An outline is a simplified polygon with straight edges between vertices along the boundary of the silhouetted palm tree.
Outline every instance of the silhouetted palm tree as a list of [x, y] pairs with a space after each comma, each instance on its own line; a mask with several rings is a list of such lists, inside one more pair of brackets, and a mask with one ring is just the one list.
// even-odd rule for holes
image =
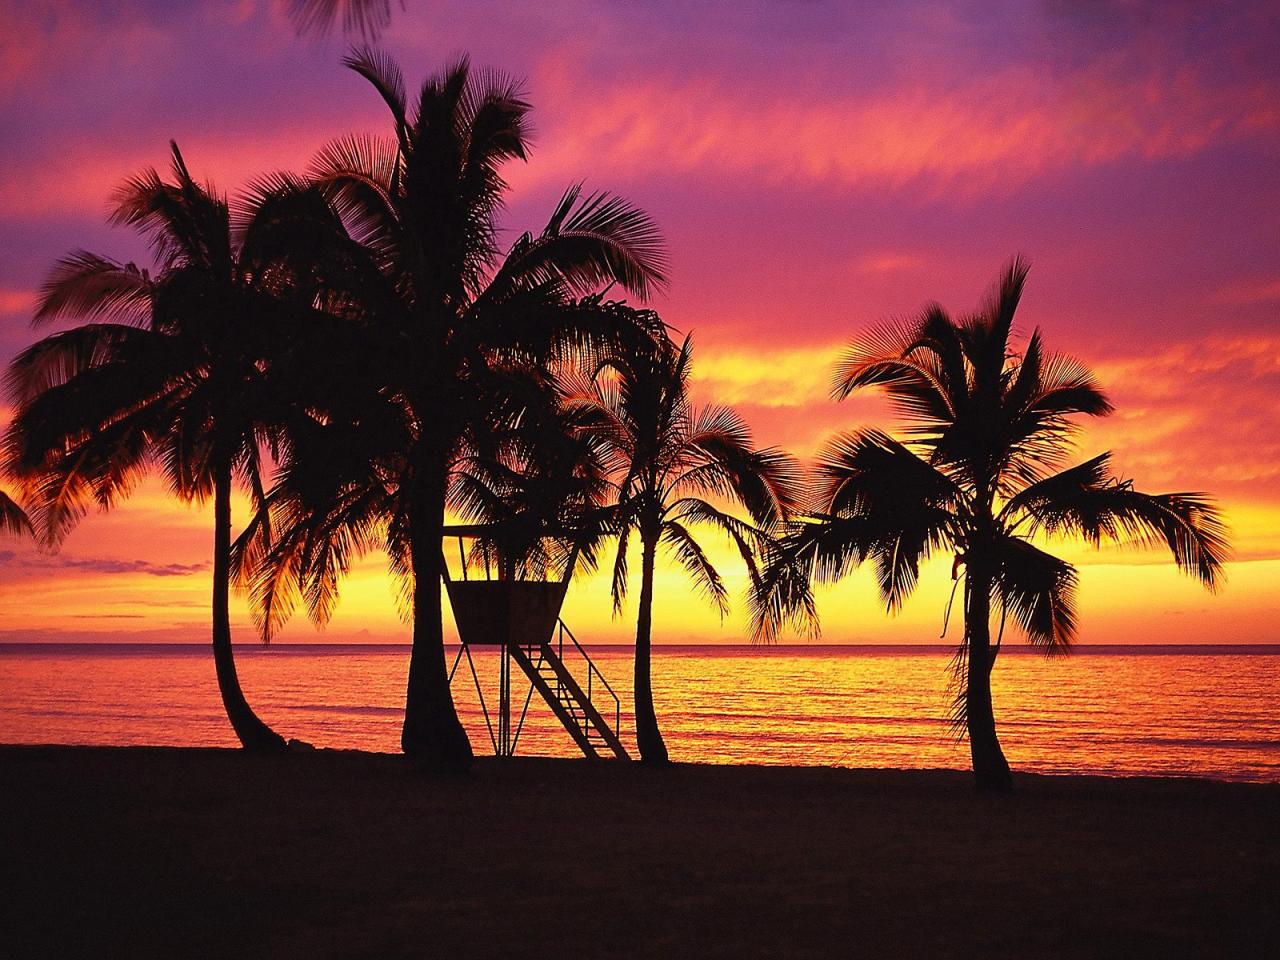
[[0, 490], [0, 531], [7, 532], [14, 535], [32, 535], [33, 531], [30, 521], [20, 504]]
[[723, 511], [707, 497], [743, 505], [757, 524], [767, 527], [786, 517], [796, 504], [796, 472], [793, 460], [777, 448], [754, 449], [748, 427], [734, 411], [717, 405], [694, 409], [687, 394], [692, 350], [688, 338], [679, 346], [664, 338], [649, 349], [635, 349], [605, 361], [578, 393], [585, 431], [600, 443], [616, 493], [611, 525], [619, 540], [611, 578], [615, 613], [620, 611], [628, 588], [628, 547], [634, 534], [641, 545], [641, 578], [636, 637], [634, 689], [637, 743], [643, 762], [664, 763], [669, 759], [654, 708], [651, 663], [652, 607], [656, 556], [660, 543], [680, 563], [723, 616], [728, 610], [728, 590], [693, 534], [694, 525], [711, 524], [732, 538], [753, 576], [762, 529]]
[[499, 171], [505, 162], [526, 157], [528, 107], [517, 84], [498, 73], [473, 74], [465, 58], [426, 81], [411, 108], [396, 64], [378, 53], [363, 50], [344, 62], [372, 84], [392, 113], [393, 138], [350, 136], [322, 150], [311, 171], [376, 267], [352, 295], [353, 343], [345, 348], [348, 372], [333, 381], [324, 415], [299, 424], [274, 494], [280, 538], [270, 557], [246, 560], [261, 570], [256, 592], [265, 630], [272, 630], [301, 596], [317, 619], [324, 620], [336, 599], [337, 582], [353, 557], [377, 545], [387, 548], [393, 573], [405, 587], [414, 630], [401, 748], [424, 761], [454, 765], [468, 763], [472, 753], [450, 697], [444, 654], [441, 599], [441, 539], [450, 474], [518, 404], [504, 384], [505, 369], [616, 334], [634, 315], [588, 294], [612, 282], [641, 297], [664, 280], [661, 238], [646, 215], [618, 199], [568, 190], [540, 234], [524, 234], [500, 257], [494, 223], [508, 188]]
[[865, 560], [873, 562], [882, 597], [894, 611], [916, 585], [919, 562], [938, 550], [954, 553], [954, 570], [964, 574], [964, 634], [956, 665], [959, 684], [956, 720], [967, 728], [975, 779], [981, 789], [1009, 790], [1013, 782], [996, 731], [989, 680], [1002, 637], [991, 643], [991, 604], [1000, 605], [1001, 632], [1008, 614], [1048, 654], [1066, 652], [1075, 634], [1075, 568], [1030, 542], [1036, 536], [1070, 535], [1097, 544], [1104, 540], [1169, 546], [1177, 565], [1213, 589], [1220, 581], [1227, 545], [1220, 515], [1203, 493], [1142, 494], [1110, 473], [1108, 453], [1063, 470], [1072, 447], [1073, 415], [1105, 416], [1113, 410], [1086, 367], [1070, 357], [1046, 353], [1037, 329], [1020, 354], [1011, 349], [1010, 332], [1028, 270], [1015, 258], [978, 314], [956, 321], [934, 304], [915, 320], [883, 326], [858, 339], [838, 369], [833, 394], [840, 400], [862, 386], [882, 386], [908, 423], [906, 443], [871, 429], [835, 437], [820, 459], [810, 511], [779, 543], [761, 580], [755, 613], [758, 634], [769, 639], [787, 618], [803, 626], [815, 616], [810, 581], [835, 582]]
[[285, 295], [295, 298], [294, 309], [304, 315], [316, 292], [309, 288], [292, 289], [285, 251], [306, 247], [307, 227], [291, 226], [282, 205], [265, 194], [255, 206], [233, 210], [222, 195], [193, 181], [176, 144], [172, 144], [172, 180], [166, 183], [153, 168], [127, 181], [114, 197], [113, 223], [133, 225], [149, 239], [158, 261], [158, 274], [80, 250], [58, 262], [44, 287], [34, 322], [85, 318], [90, 322], [46, 337], [15, 358], [8, 377], [18, 408], [7, 442], [14, 468], [33, 476], [33, 510], [47, 539], [59, 541], [95, 501], [105, 509], [129, 493], [142, 471], [159, 465], [174, 493], [185, 501], [213, 498], [215, 529], [213, 556], [212, 643], [220, 692], [230, 721], [244, 748], [259, 750], [283, 749], [286, 743], [254, 714], [239, 685], [232, 649], [228, 606], [232, 484], [236, 475], [261, 495], [261, 445], [279, 439], [268, 418], [280, 399], [268, 376], [273, 356], [298, 335], [285, 324]]

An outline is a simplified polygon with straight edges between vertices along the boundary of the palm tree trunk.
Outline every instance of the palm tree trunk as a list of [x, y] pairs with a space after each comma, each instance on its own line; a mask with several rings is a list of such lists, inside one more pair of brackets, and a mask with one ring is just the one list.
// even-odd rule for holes
[[634, 673], [634, 695], [637, 744], [642, 762], [649, 764], [665, 764], [669, 762], [668, 754], [656, 717], [653, 698], [651, 667], [651, 642], [653, 586], [657, 536], [642, 536], [642, 579], [638, 613]]
[[273, 752], [287, 750], [286, 742], [256, 715], [247, 702], [240, 685], [234, 659], [229, 618], [229, 592], [231, 536], [231, 470], [229, 465], [217, 467], [214, 483], [215, 538], [214, 543], [212, 603], [212, 643], [217, 680], [225, 710], [234, 730], [244, 749], [257, 752]]
[[472, 747], [458, 717], [451, 693], [444, 650], [441, 597], [444, 496], [443, 470], [424, 471], [426, 488], [411, 506], [410, 524], [412, 541], [410, 546], [414, 577], [413, 604], [413, 635], [401, 745], [404, 753], [422, 764], [450, 769], [465, 769], [473, 759]]
[[1010, 792], [1013, 788], [1011, 773], [997, 736], [990, 685], [990, 674], [993, 652], [990, 646], [990, 576], [981, 563], [971, 561], [966, 577], [966, 592], [965, 623], [967, 646], [967, 673], [965, 691], [965, 714], [975, 785], [981, 792]]

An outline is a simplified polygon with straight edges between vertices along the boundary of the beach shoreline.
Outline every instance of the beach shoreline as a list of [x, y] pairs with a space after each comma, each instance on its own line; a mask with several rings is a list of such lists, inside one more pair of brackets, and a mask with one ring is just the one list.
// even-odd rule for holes
[[5, 942], [10, 956], [654, 956], [1138, 956], [1206, 956], [1264, 952], [1280, 931], [1280, 785], [1173, 779], [1019, 775], [1013, 797], [978, 796], [965, 772], [683, 764], [656, 770], [630, 764], [530, 758], [478, 760], [467, 775], [422, 774], [397, 755], [323, 750], [266, 758], [211, 748], [0, 746]]

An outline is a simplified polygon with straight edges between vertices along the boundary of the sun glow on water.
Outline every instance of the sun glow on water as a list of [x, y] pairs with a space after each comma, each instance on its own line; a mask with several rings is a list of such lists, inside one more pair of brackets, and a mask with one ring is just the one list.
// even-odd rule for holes
[[[996, 711], [1004, 745], [1014, 769], [1030, 772], [1171, 775], [1280, 781], [1280, 655], [1244, 655], [1164, 647], [1096, 650], [1050, 661], [1018, 649], [1003, 655], [994, 673]], [[672, 756], [680, 761], [920, 768], [967, 768], [967, 748], [949, 733], [948, 654], [944, 649], [773, 647], [658, 647], [654, 665], [656, 703]], [[192, 647], [7, 647], [0, 654], [0, 742], [235, 746], [222, 711], [207, 651]], [[321, 746], [397, 751], [408, 648], [335, 646], [239, 649], [240, 674], [251, 702], [275, 729]], [[571, 741], [535, 694], [519, 744], [519, 753], [570, 757], [578, 754]], [[621, 699], [624, 739], [632, 746], [630, 649], [598, 646], [591, 654]], [[454, 682], [459, 709], [477, 753], [491, 752], [475, 689], [464, 661]], [[475, 654], [482, 687], [491, 705], [496, 697], [496, 653], [488, 650]], [[518, 675], [512, 688], [518, 714], [526, 690]]]

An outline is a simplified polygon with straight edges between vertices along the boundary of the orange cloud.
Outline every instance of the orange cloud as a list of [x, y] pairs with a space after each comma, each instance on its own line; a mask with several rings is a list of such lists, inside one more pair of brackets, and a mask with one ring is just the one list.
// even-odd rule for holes
[[1118, 359], [1088, 358], [1118, 408], [1113, 417], [1089, 423], [1085, 444], [1114, 450], [1118, 466], [1136, 479], [1140, 487], [1181, 490], [1207, 489], [1223, 496], [1280, 502], [1280, 437], [1277, 433], [1275, 397], [1280, 389], [1280, 335], [1211, 335], [1196, 340], [1168, 345], [1143, 355]]
[[831, 371], [843, 348], [837, 344], [810, 347], [784, 347], [769, 350], [717, 349], [697, 349], [695, 366], [696, 388], [700, 393], [730, 406], [745, 403], [761, 406], [796, 407], [823, 402], [828, 397]]

